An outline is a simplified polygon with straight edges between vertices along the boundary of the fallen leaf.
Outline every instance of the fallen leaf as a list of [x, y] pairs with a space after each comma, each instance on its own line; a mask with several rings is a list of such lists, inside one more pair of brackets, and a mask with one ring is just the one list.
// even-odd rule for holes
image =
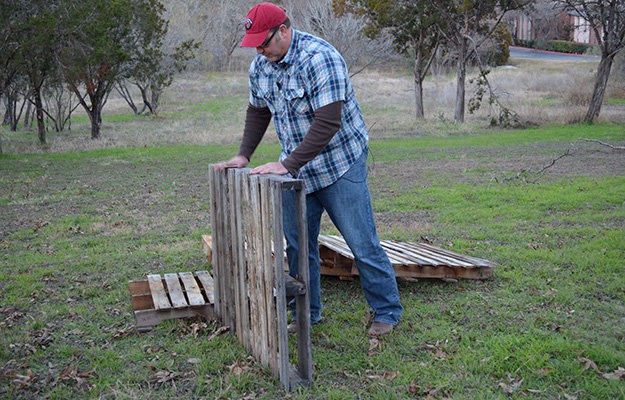
[[34, 332], [34, 336], [32, 342], [43, 349], [45, 349], [47, 345], [48, 345], [53, 342], [54, 342], [54, 338], [49, 333], [48, 329], [44, 329], [41, 331], [36, 331]]
[[436, 350], [435, 355], [440, 359], [450, 359], [451, 357], [446, 352], [439, 348], [439, 349]]
[[161, 370], [154, 373], [153, 377], [152, 382], [160, 383], [164, 383], [175, 380], [176, 379], [180, 377], [182, 375], [179, 373], [165, 370]]
[[31, 369], [27, 370], [27, 375], [16, 374], [14, 379], [13, 382], [15, 384], [19, 387], [27, 387], [31, 385], [35, 380], [35, 376], [31, 370], [29, 370]]
[[209, 337], [208, 340], [212, 340], [228, 332], [229, 331], [229, 327], [225, 326], [222, 326]]
[[625, 378], [625, 369], [621, 367], [618, 367], [614, 372], [610, 373], [603, 374], [603, 377], [607, 379], [618, 380]]
[[229, 371], [236, 376], [240, 376], [250, 370], [250, 366], [248, 364], [238, 361], [236, 361], [236, 362], [229, 366], [228, 367]]
[[508, 376], [508, 382], [507, 384], [502, 382], [499, 383], [499, 386], [503, 389], [505, 393], [509, 394], [513, 394], [516, 390], [520, 388], [523, 382], [523, 379], [519, 377], [514, 378], [509, 373]]
[[95, 368], [85, 371], [80, 372], [77, 367], [73, 366], [75, 359], [72, 359], [62, 372], [58, 375], [58, 380], [65, 381], [75, 381], [78, 387], [81, 387], [86, 384], [87, 380], [92, 377], [92, 375], [95, 370]]
[[370, 337], [369, 340], [369, 347], [368, 354], [369, 356], [373, 356], [378, 355], [380, 350], [381, 350], [381, 343], [377, 337]]
[[591, 368], [596, 372], [599, 373], [601, 373], [601, 371], [597, 366], [595, 362], [587, 358], [583, 357], [579, 357], [578, 360], [579, 361], [585, 364], [583, 368], [583, 371], [587, 370]]
[[433, 352], [436, 357], [442, 360], [451, 359], [452, 357], [443, 350], [440, 345], [440, 341], [437, 341], [435, 345], [427, 344], [422, 345], [420, 348], [421, 349], [427, 350]]
[[133, 325], [129, 325], [119, 330], [113, 334], [113, 339], [118, 339], [124, 337], [129, 336], [135, 333], [136, 333], [135, 327]]
[[387, 380], [392, 380], [402, 375], [401, 372], [397, 371], [387, 371], [383, 374], [383, 378]]
[[199, 358], [191, 358], [187, 360], [188, 363], [193, 364], [200, 364], [202, 360]]
[[387, 371], [382, 374], [375, 374], [371, 372], [373, 371], [366, 371], [366, 375], [365, 376], [369, 379], [377, 379], [392, 380], [396, 378], [402, 374], [398, 371]]

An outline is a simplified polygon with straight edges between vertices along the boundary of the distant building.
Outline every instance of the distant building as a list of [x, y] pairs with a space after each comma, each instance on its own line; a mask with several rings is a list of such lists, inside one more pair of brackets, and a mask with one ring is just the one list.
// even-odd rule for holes
[[517, 11], [509, 15], [506, 19], [515, 42], [522, 41], [539, 41], [562, 40], [593, 45], [597, 45], [599, 41], [589, 22], [581, 15], [577, 11], [566, 10], [561, 3], [552, 1], [538, 2], [535, 10], [528, 12]]

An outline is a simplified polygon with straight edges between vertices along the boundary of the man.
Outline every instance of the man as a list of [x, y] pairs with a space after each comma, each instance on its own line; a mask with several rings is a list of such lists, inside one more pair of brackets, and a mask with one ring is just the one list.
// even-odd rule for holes
[[[279, 160], [253, 168], [251, 174], [288, 174], [305, 182], [309, 248], [311, 324], [321, 322], [320, 266], [318, 240], [322, 213], [326, 211], [352, 251], [358, 268], [362, 287], [373, 316], [373, 322], [369, 330], [369, 335], [378, 336], [390, 333], [398, 322], [402, 312], [394, 271], [376, 233], [367, 180], [368, 133], [343, 59], [336, 49], [320, 38], [292, 29], [284, 9], [270, 3], [261, 3], [252, 8], [247, 16], [241, 47], [254, 47], [258, 51], [249, 69], [250, 100], [247, 111], [243, 138], [238, 154], [230, 160], [218, 164], [218, 168], [245, 167], [263, 136], [272, 118], [282, 150]], [[286, 190], [283, 201], [284, 232], [287, 243], [287, 255], [291, 275], [297, 272], [297, 214], [294, 194]]]

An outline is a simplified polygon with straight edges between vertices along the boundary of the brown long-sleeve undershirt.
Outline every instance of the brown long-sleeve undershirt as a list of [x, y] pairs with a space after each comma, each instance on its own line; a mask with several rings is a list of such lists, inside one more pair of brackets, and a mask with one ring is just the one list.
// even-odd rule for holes
[[[343, 101], [337, 101], [316, 110], [314, 119], [309, 130], [300, 144], [282, 163], [293, 177], [297, 176], [297, 173], [302, 166], [316, 157], [325, 147], [340, 128], [341, 122]], [[251, 156], [263, 137], [271, 119], [271, 113], [268, 107], [258, 108], [248, 104], [243, 139], [238, 153], [250, 160]]]

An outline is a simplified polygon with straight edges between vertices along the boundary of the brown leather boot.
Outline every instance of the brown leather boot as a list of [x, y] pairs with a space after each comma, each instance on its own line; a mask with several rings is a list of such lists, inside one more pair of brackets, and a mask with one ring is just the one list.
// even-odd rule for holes
[[377, 337], [378, 336], [386, 335], [392, 332], [394, 328], [394, 325], [381, 322], [374, 321], [371, 326], [368, 332], [368, 335]]

